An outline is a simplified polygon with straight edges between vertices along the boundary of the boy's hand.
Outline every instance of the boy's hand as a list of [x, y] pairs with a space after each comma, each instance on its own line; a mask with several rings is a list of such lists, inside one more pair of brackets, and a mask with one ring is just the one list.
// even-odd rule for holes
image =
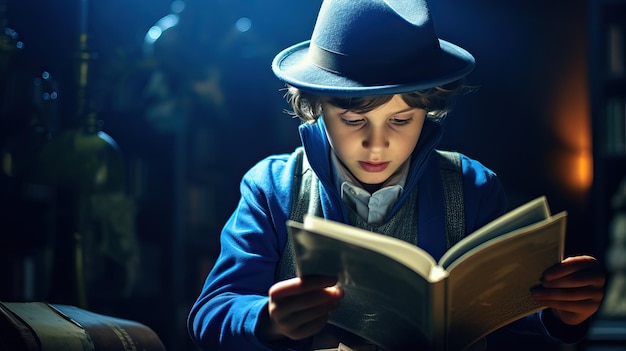
[[550, 308], [554, 315], [564, 323], [570, 325], [576, 325], [582, 323], [594, 314], [600, 307], [604, 293], [605, 276], [601, 267], [595, 258], [588, 256], [576, 256], [567, 258], [557, 265], [545, 271], [543, 276], [541, 285], [532, 290], [532, 295], [537, 302]]
[[276, 283], [270, 288], [267, 318], [263, 317], [260, 322], [260, 334], [263, 339], [273, 340], [285, 337], [296, 340], [302, 339], [316, 334], [325, 326], [330, 312], [338, 307], [344, 291], [336, 285], [337, 279], [332, 277], [312, 276], [302, 278], [298, 277]]

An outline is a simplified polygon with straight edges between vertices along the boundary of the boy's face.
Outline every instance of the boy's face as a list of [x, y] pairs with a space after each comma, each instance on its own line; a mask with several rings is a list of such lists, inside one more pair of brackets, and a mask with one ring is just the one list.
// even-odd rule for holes
[[382, 183], [395, 173], [398, 169], [410, 156], [416, 145], [422, 130], [426, 114], [425, 110], [411, 107], [404, 102], [400, 95], [395, 95], [389, 102], [369, 112], [360, 114], [327, 104], [323, 105], [323, 116], [329, 141], [337, 156], [355, 177], [364, 184], [378, 184]]

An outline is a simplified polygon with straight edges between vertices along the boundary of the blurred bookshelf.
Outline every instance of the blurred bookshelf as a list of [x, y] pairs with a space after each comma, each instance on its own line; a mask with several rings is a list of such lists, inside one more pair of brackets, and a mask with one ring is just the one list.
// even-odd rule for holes
[[593, 135], [594, 179], [593, 183], [594, 233], [596, 240], [598, 256], [607, 272], [607, 284], [605, 294], [605, 299], [586, 341], [582, 346], [584, 350], [603, 350], [626, 349], [626, 44], [626, 0], [589, 0], [589, 27], [588, 65], [590, 104]]

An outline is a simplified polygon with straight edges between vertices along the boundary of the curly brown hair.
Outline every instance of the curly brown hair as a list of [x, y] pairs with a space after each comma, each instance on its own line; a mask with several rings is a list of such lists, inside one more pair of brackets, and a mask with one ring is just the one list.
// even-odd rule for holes
[[[322, 106], [326, 103], [344, 109], [353, 111], [359, 113], [366, 113], [388, 102], [394, 95], [386, 95], [355, 97], [329, 96], [319, 95], [303, 91], [288, 84], [287, 89], [286, 98], [293, 110], [287, 113], [298, 117], [305, 122], [315, 122], [322, 113]], [[410, 106], [426, 110], [428, 118], [439, 120], [443, 119], [451, 110], [454, 104], [455, 97], [461, 93], [471, 90], [460, 80], [445, 85], [401, 94], [404, 101]]]

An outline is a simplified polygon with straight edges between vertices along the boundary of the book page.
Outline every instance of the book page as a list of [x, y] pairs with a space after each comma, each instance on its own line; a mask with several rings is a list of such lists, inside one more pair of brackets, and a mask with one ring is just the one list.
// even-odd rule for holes
[[[434, 344], [437, 334], [434, 329], [434, 323], [443, 324], [444, 312], [434, 313], [435, 309], [444, 307], [443, 281], [433, 284], [421, 273], [428, 274], [429, 265], [434, 264], [434, 260], [416, 251], [406, 249], [412, 244], [404, 243], [395, 243], [397, 239], [386, 237], [343, 225], [319, 226], [319, 221], [327, 222], [323, 219], [315, 218], [313, 228], [307, 226], [305, 217], [305, 225], [295, 222], [288, 222], [294, 245], [294, 253], [298, 275], [321, 275], [336, 276], [345, 293], [340, 308], [332, 313], [329, 322], [381, 346], [391, 349], [415, 349]], [[404, 252], [405, 261], [410, 254], [415, 262], [422, 261], [419, 273], [395, 259], [400, 252]], [[331, 235], [330, 230], [341, 230]], [[384, 254], [391, 252], [394, 258]], [[313, 217], [308, 217], [310, 225]], [[440, 321], [432, 321], [436, 317]]]
[[[313, 216], [304, 215], [304, 224], [301, 228], [327, 237], [362, 247], [389, 257], [416, 272], [426, 279], [431, 282], [440, 280], [445, 273], [438, 268], [434, 259], [424, 250], [412, 244], [399, 239], [372, 232], [342, 223], [336, 222]], [[299, 228], [299, 223], [289, 221], [288, 224]]]
[[511, 211], [492, 221], [461, 240], [444, 254], [439, 261], [439, 265], [446, 269], [455, 261], [470, 250], [498, 236], [540, 221], [550, 217], [550, 212], [545, 195], [541, 196]]
[[500, 327], [539, 310], [543, 307], [538, 305], [530, 295], [530, 289], [538, 284], [544, 271], [562, 260], [565, 240], [566, 212], [562, 212], [538, 223], [501, 236], [490, 242], [482, 244], [469, 252], [449, 267], [448, 291], [449, 295], [449, 339], [452, 349], [458, 349], [471, 343]]

